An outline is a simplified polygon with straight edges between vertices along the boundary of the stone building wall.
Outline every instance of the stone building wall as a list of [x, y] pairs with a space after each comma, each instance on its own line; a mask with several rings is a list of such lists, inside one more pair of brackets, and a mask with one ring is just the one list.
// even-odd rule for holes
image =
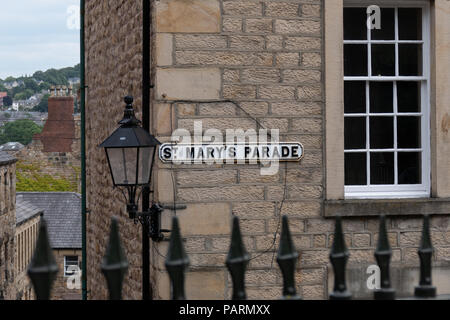
[[77, 192], [81, 192], [80, 173], [81, 168], [80, 115], [77, 114], [73, 116], [73, 125], [72, 132], [73, 138], [69, 139], [63, 139], [63, 141], [67, 140], [71, 140], [70, 144], [66, 143], [61, 150], [57, 139], [52, 142], [52, 136], [46, 138], [51, 149], [46, 150], [40, 136], [36, 134], [31, 143], [19, 151], [14, 153], [14, 156], [18, 158], [20, 162], [19, 167], [21, 173], [29, 175], [28, 168], [22, 170], [21, 165], [31, 165], [38, 169], [39, 174], [44, 175], [49, 175], [53, 177], [65, 179], [77, 187]]
[[15, 299], [16, 295], [14, 265], [15, 251], [15, 242], [14, 240], [16, 220], [15, 213], [15, 160], [13, 163], [5, 164], [0, 164], [0, 292], [1, 297], [3, 294], [4, 299]]
[[100, 269], [101, 260], [105, 251], [109, 233], [110, 220], [113, 215], [119, 217], [122, 239], [130, 265], [123, 289], [124, 299], [141, 299], [141, 244], [140, 227], [128, 219], [121, 193], [113, 189], [104, 151], [97, 147], [117, 126], [117, 122], [122, 118], [124, 106], [123, 97], [131, 93], [135, 98], [135, 106], [138, 118], [141, 118], [141, 75], [142, 55], [141, 51], [142, 1], [117, 0], [119, 1], [86, 1], [86, 83], [88, 87], [86, 101], [86, 155], [87, 169], [86, 176], [88, 208], [90, 212], [87, 216], [87, 262], [89, 299], [107, 299], [106, 283]]
[[[300, 252], [296, 277], [299, 294], [306, 299], [325, 299], [333, 276], [328, 258], [335, 221], [323, 217], [324, 199], [324, 124], [323, 1], [319, 0], [219, 0], [154, 0], [153, 74], [155, 86], [152, 116], [153, 131], [160, 141], [168, 141], [174, 128], [185, 128], [192, 131], [194, 120], [202, 120], [203, 130], [214, 128], [224, 131], [228, 129], [279, 129], [281, 141], [300, 141], [306, 150], [300, 163], [281, 163], [279, 172], [272, 176], [261, 176], [258, 165], [173, 165], [157, 162], [155, 172], [155, 200], [168, 204], [186, 204], [188, 209], [176, 211], [191, 263], [186, 278], [187, 297], [191, 299], [221, 299], [230, 297], [231, 281], [224, 264], [229, 243], [231, 215], [239, 216], [247, 249], [252, 257], [246, 279], [249, 298], [274, 299], [281, 295], [282, 279], [274, 258], [278, 244], [280, 215], [288, 215], [295, 245]], [[120, 216], [121, 236], [131, 265], [124, 286], [124, 298], [140, 299], [140, 228], [128, 220], [120, 193], [113, 190], [105, 156], [97, 147], [116, 127], [123, 108], [122, 97], [127, 94], [134, 95], [138, 119], [141, 105], [141, 3], [115, 0], [88, 2], [86, 6], [87, 124], [88, 245], [88, 288], [91, 298], [106, 298], [105, 282], [99, 268], [106, 245], [110, 215]], [[365, 286], [367, 265], [375, 264], [373, 253], [377, 238], [378, 222], [375, 217], [344, 218], [344, 230], [350, 253], [349, 266], [353, 290], [368, 294], [355, 284]], [[389, 236], [393, 250], [393, 266], [401, 269], [418, 266], [417, 248], [419, 243], [421, 223], [419, 217], [388, 217]], [[450, 290], [439, 280], [448, 277], [448, 258], [450, 254], [450, 224], [447, 216], [432, 217], [432, 236], [436, 249], [434, 264], [445, 269], [436, 280], [440, 294]], [[169, 299], [168, 278], [163, 266], [168, 244], [164, 242], [152, 245], [152, 277], [155, 299]], [[163, 228], [170, 228], [169, 220], [174, 213], [166, 209], [163, 214]], [[204, 103], [206, 101], [234, 100], [240, 107], [228, 102]]]
[[15, 284], [17, 292], [15, 298], [17, 300], [34, 300], [34, 292], [31, 283], [27, 274], [27, 268], [32, 259], [37, 239], [40, 219], [40, 215], [37, 215], [16, 226], [15, 241], [16, 244], [14, 268], [15, 272]]
[[[53, 284], [51, 300], [81, 300], [81, 282], [77, 282], [73, 277], [68, 277], [64, 275], [64, 256], [78, 256], [78, 261], [82, 262], [81, 261], [81, 249], [54, 249], [53, 253], [58, 266], [58, 273], [55, 280]], [[69, 287], [69, 282], [72, 287]], [[81, 268], [81, 263], [79, 267]]]

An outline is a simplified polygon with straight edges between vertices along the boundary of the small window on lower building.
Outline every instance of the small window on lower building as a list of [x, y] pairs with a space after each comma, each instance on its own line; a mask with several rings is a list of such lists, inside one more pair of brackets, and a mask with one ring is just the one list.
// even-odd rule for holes
[[69, 276], [74, 275], [77, 270], [78, 270], [79, 266], [78, 260], [78, 256], [65, 256], [64, 259], [64, 276]]

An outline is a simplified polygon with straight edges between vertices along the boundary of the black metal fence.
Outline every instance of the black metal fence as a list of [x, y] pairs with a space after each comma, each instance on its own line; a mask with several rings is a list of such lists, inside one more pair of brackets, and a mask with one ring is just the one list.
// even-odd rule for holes
[[[46, 300], [50, 298], [52, 284], [56, 276], [58, 269], [49, 244], [45, 219], [41, 223], [35, 253], [28, 269], [28, 274], [31, 280], [38, 300]], [[117, 219], [113, 217], [108, 244], [101, 268], [106, 280], [110, 299], [115, 300], [121, 299], [123, 280], [128, 268], [128, 262], [120, 241]], [[176, 300], [186, 299], [184, 283], [185, 279], [185, 272], [189, 264], [189, 259], [184, 249], [177, 216], [173, 217], [171, 237], [165, 264], [171, 283], [171, 299]], [[250, 257], [245, 248], [240, 230], [238, 217], [233, 217], [233, 222], [230, 247], [225, 263], [231, 275], [233, 286], [232, 300], [243, 300], [247, 298], [245, 288], [245, 274]], [[299, 255], [295, 248], [290, 234], [287, 216], [283, 216], [280, 242], [278, 250], [277, 261], [283, 277], [283, 286], [282, 299], [302, 299], [296, 293], [295, 275], [296, 265]], [[334, 239], [329, 257], [334, 271], [334, 289], [328, 297], [332, 300], [348, 300], [352, 298], [352, 294], [347, 288], [345, 275], [347, 262], [350, 255], [345, 243], [341, 218], [336, 216]], [[420, 259], [420, 282], [415, 288], [414, 295], [406, 299], [450, 299], [449, 295], [436, 296], [436, 288], [432, 284], [432, 260], [433, 248], [430, 234], [429, 215], [424, 215], [423, 220], [423, 230], [418, 254]], [[392, 254], [386, 230], [386, 219], [383, 214], [380, 218], [378, 243], [374, 254], [380, 270], [380, 288], [374, 291], [374, 300], [392, 300], [396, 298], [395, 289], [391, 287], [390, 272], [390, 262]]]

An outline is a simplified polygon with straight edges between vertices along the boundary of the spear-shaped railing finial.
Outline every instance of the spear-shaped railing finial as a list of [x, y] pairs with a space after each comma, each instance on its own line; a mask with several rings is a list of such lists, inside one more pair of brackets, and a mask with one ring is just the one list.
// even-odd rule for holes
[[289, 229], [287, 216], [282, 216], [282, 228], [278, 253], [277, 260], [279, 266], [283, 276], [283, 299], [300, 299], [296, 292], [295, 281], [295, 268], [298, 257], [298, 253], [295, 249], [294, 245], [292, 241]]
[[172, 219], [172, 228], [169, 247], [165, 264], [167, 270], [171, 281], [172, 295], [172, 300], [185, 300], [185, 285], [184, 287], [185, 276], [184, 274], [185, 270], [189, 264], [189, 259], [185, 252], [182, 240], [179, 226], [178, 217], [174, 216]]
[[420, 279], [419, 286], [415, 286], [415, 296], [421, 298], [428, 298], [436, 296], [436, 287], [432, 286], [432, 256], [434, 251], [431, 240], [429, 221], [429, 215], [424, 215], [423, 220], [423, 226], [421, 242], [420, 247], [418, 253], [420, 260]]
[[379, 225], [379, 231], [377, 248], [375, 252], [375, 257], [381, 273], [381, 288], [374, 291], [374, 296], [375, 300], [395, 300], [395, 290], [391, 286], [390, 276], [390, 272], [389, 268], [392, 252], [389, 242], [386, 227], [386, 219], [385, 215], [381, 215]]
[[245, 283], [245, 273], [247, 265], [250, 259], [248, 254], [243, 243], [241, 234], [239, 226], [239, 221], [238, 217], [234, 216], [233, 219], [233, 223], [231, 241], [230, 248], [227, 257], [226, 261], [226, 265], [229, 271], [232, 278], [233, 286], [233, 293], [232, 300], [246, 300]]
[[351, 299], [351, 293], [347, 290], [345, 276], [346, 269], [346, 265], [349, 255], [349, 253], [345, 243], [344, 234], [343, 235], [341, 216], [336, 217], [334, 237], [331, 253], [330, 251], [330, 260], [332, 264], [334, 272], [334, 287], [333, 291], [330, 295], [330, 300], [347, 300]]
[[49, 300], [53, 282], [54, 282], [58, 269], [52, 249], [50, 246], [48, 235], [46, 222], [44, 218], [41, 218], [37, 242], [34, 254], [29, 266], [27, 273], [33, 285], [37, 300]]
[[117, 218], [113, 217], [111, 221], [109, 240], [104, 257], [102, 262], [101, 269], [106, 279], [109, 292], [109, 300], [122, 300], [122, 288], [124, 277], [128, 269], [128, 262], [120, 241], [118, 222]]

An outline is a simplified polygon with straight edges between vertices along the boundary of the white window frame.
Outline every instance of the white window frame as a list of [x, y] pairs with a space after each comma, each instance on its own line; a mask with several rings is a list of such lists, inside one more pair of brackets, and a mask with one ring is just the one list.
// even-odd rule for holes
[[64, 259], [64, 277], [68, 277], [73, 275], [76, 273], [72, 273], [68, 274], [67, 272], [67, 268], [68, 266], [72, 266], [75, 264], [67, 264], [67, 257], [77, 257], [77, 263], [76, 265], [79, 269], [79, 256], [75, 255], [66, 256], [65, 254]]
[[[397, 111], [396, 80], [402, 80], [421, 81], [421, 148], [408, 150], [409, 149], [400, 149], [403, 151], [422, 151], [422, 184], [406, 185], [397, 185], [398, 173], [397, 153], [394, 152], [394, 185], [378, 185], [344, 186], [345, 199], [422, 198], [430, 196], [430, 177], [431, 173], [430, 166], [431, 159], [430, 145], [431, 141], [430, 132], [430, 8], [429, 1], [418, 0], [416, 1], [344, 1], [344, 8], [349, 7], [366, 7], [370, 5], [378, 5], [383, 8], [390, 7], [396, 8], [411, 7], [422, 8], [422, 40], [400, 40], [400, 43], [423, 43], [422, 54], [422, 76], [398, 76], [399, 72], [398, 47], [398, 9], [395, 10], [395, 40], [371, 40], [371, 34], [369, 29], [367, 29], [368, 35], [367, 40], [344, 40], [344, 44], [369, 44], [368, 49], [368, 72], [369, 76], [364, 77], [344, 76], [344, 81], [367, 81], [366, 88], [367, 91], [369, 81], [392, 81], [394, 84], [394, 119], [397, 119]], [[371, 76], [371, 43], [395, 43], [396, 65], [396, 76]], [[371, 151], [384, 151], [388, 152], [397, 150], [397, 121], [394, 121], [394, 148], [377, 150], [371, 148]], [[351, 116], [364, 116], [369, 121], [368, 99], [371, 99], [366, 93], [366, 113], [360, 114], [346, 114], [346, 117]], [[345, 153], [354, 152], [368, 152], [369, 148], [369, 132], [366, 132], [366, 149], [352, 150], [346, 150]], [[370, 157], [367, 157], [367, 171], [368, 179], [370, 179]], [[366, 131], [369, 131], [369, 127], [366, 122]], [[384, 115], [376, 113], [377, 116]], [[401, 115], [408, 115], [406, 112]], [[420, 113], [414, 113], [415, 116]]]

